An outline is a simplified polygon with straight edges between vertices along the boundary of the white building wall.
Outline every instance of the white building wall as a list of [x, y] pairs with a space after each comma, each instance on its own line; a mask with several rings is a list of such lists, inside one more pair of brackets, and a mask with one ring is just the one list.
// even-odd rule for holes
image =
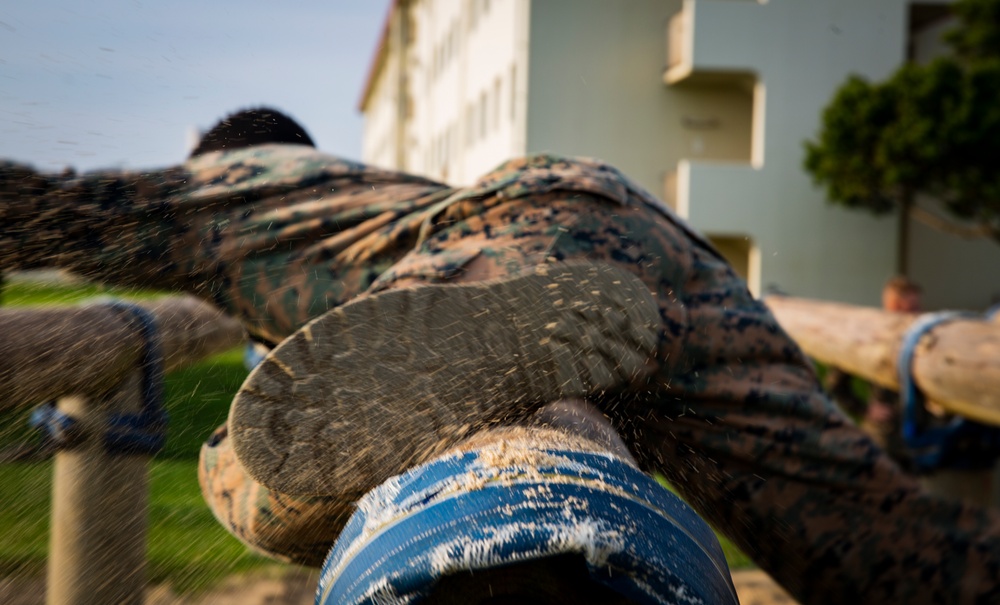
[[532, 3], [528, 111], [528, 152], [551, 151], [563, 154], [598, 157], [618, 167], [656, 195], [663, 195], [664, 177], [685, 157], [748, 162], [750, 157], [752, 104], [749, 90], [739, 83], [696, 85], [670, 89], [661, 81], [665, 63], [665, 33], [669, 18], [681, 8], [681, 0], [625, 0], [617, 3], [600, 0], [537, 0]]
[[895, 271], [896, 218], [878, 219], [866, 214], [830, 206], [803, 169], [803, 142], [818, 133], [821, 111], [847, 77], [854, 73], [875, 80], [886, 78], [904, 61], [907, 35], [906, 4], [903, 0], [774, 0], [764, 4], [718, 0], [686, 0], [691, 35], [690, 68], [692, 74], [719, 72], [751, 72], [756, 78], [753, 164], [720, 166], [693, 161], [682, 165], [680, 179], [686, 183], [688, 200], [682, 204], [695, 227], [708, 231], [746, 229], [759, 245], [762, 284], [796, 295], [876, 305], [883, 282]]
[[395, 61], [390, 61], [380, 73], [373, 86], [363, 129], [362, 152], [362, 161], [373, 165], [384, 167], [396, 167], [396, 146], [395, 131], [398, 94], [393, 84], [397, 75]]
[[527, 25], [522, 18], [524, 0], [470, 0], [467, 4], [467, 29], [469, 33], [463, 57], [464, 111], [462, 137], [463, 150], [456, 175], [459, 183], [470, 183], [503, 161], [523, 153], [523, 148], [518, 148], [516, 134], [518, 127], [516, 105], [519, 101], [518, 96], [524, 94], [523, 87], [518, 87], [519, 41], [524, 42], [519, 30]]
[[[906, 59], [907, 41], [907, 0], [685, 0], [418, 0], [415, 5], [416, 41], [411, 64], [414, 109], [407, 127], [408, 170], [464, 185], [509, 157], [540, 151], [599, 157], [617, 166], [656, 195], [676, 193], [678, 210], [707, 235], [749, 243], [748, 273], [755, 292], [773, 286], [789, 294], [877, 305], [882, 284], [895, 271], [896, 220], [830, 206], [802, 169], [804, 141], [817, 135], [821, 112], [844, 79], [855, 72], [876, 81], [887, 77]], [[996, 267], [1000, 267], [1000, 246], [983, 242], [967, 243], [917, 227], [912, 234], [911, 265], [914, 277], [926, 286], [929, 306], [983, 307], [998, 295]], [[689, 12], [693, 35], [687, 40], [690, 77], [675, 85], [664, 85], [669, 21], [684, 6]], [[365, 122], [390, 120], [392, 113], [373, 103]], [[925, 34], [915, 45], [922, 56], [937, 51], [934, 39]], [[500, 79], [499, 123], [494, 89]], [[385, 127], [372, 125], [373, 137]]]
[[[404, 162], [383, 164], [460, 185], [468, 184], [503, 161], [524, 153], [524, 73], [528, 0], [420, 0], [402, 4], [396, 14], [407, 10], [411, 42], [406, 49], [406, 85], [410, 101], [403, 126]], [[365, 108], [364, 160], [384, 162], [388, 156], [380, 151], [378, 139], [393, 131], [399, 121], [394, 108], [383, 106], [381, 87], [391, 88], [392, 72], [400, 54], [395, 47], [390, 47], [390, 56]]]

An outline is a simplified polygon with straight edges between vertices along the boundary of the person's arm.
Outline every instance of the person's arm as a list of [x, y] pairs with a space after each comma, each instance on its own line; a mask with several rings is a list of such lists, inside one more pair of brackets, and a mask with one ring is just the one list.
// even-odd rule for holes
[[[384, 270], [412, 247], [423, 218], [422, 212], [451, 193], [447, 187], [419, 177], [384, 171], [329, 156], [304, 146], [266, 145], [224, 153], [215, 153], [191, 159], [180, 167], [151, 172], [104, 172], [81, 175], [41, 174], [25, 166], [0, 162], [0, 271], [49, 266], [69, 269], [90, 279], [125, 286], [178, 289], [206, 297], [243, 320], [252, 334], [274, 343], [313, 317], [361, 293]], [[357, 255], [365, 255], [366, 263], [353, 262]]]
[[19, 164], [0, 162], [0, 267], [4, 272], [52, 266], [69, 269], [87, 278], [117, 285], [150, 288], [171, 288], [200, 292], [206, 287], [205, 277], [197, 271], [197, 256], [188, 235], [211, 219], [201, 212], [183, 212], [173, 200], [190, 179], [181, 167], [151, 172], [101, 172], [79, 175], [73, 173], [45, 174]]
[[868, 404], [854, 392], [851, 375], [833, 366], [829, 366], [824, 377], [823, 384], [826, 391], [832, 398], [847, 414], [856, 419], [864, 416], [867, 409]]

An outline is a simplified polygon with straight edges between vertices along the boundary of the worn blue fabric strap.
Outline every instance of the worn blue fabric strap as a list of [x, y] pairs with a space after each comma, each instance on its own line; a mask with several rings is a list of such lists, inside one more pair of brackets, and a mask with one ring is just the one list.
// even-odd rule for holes
[[78, 427], [78, 423], [75, 419], [59, 410], [53, 400], [40, 405], [33, 410], [29, 419], [29, 425], [45, 434], [44, 438], [49, 440], [58, 449], [70, 447], [75, 444], [76, 438], [75, 432]]
[[[128, 317], [129, 321], [138, 325], [143, 344], [143, 349], [140, 361], [142, 398], [140, 411], [136, 413], [112, 414], [108, 420], [108, 427], [104, 437], [105, 448], [109, 453], [123, 455], [153, 455], [163, 448], [166, 437], [167, 415], [163, 407], [164, 362], [155, 318], [150, 312], [135, 304], [116, 300], [101, 303]], [[77, 420], [59, 410], [54, 402], [49, 402], [36, 408], [31, 415], [29, 424], [45, 433], [47, 438], [52, 440], [58, 448], [72, 447], [80, 436], [73, 433], [78, 427]]]
[[421, 602], [442, 577], [573, 553], [584, 558], [591, 580], [639, 604], [684, 602], [726, 605], [738, 603], [721, 547], [709, 527], [683, 502], [640, 471], [612, 456], [579, 451], [545, 450], [539, 461], [522, 463], [495, 453], [476, 451], [442, 457], [389, 480], [362, 498], [324, 564], [316, 597], [317, 605], [344, 605]]
[[104, 304], [126, 316], [138, 326], [143, 343], [143, 350], [140, 362], [142, 403], [139, 412], [112, 415], [109, 419], [109, 424], [104, 441], [108, 453], [126, 455], [153, 455], [162, 449], [166, 441], [167, 414], [163, 407], [164, 363], [160, 338], [155, 317], [150, 312], [136, 304], [120, 301], [111, 301]]
[[262, 343], [251, 340], [245, 345], [243, 361], [245, 367], [248, 371], [252, 371], [256, 366], [260, 364], [272, 348]]
[[989, 308], [984, 314], [985, 321], [991, 321], [996, 317], [1000, 316], [1000, 303], [999, 303]]
[[920, 416], [924, 408], [925, 398], [913, 378], [913, 361], [917, 346], [924, 335], [941, 324], [958, 319], [979, 319], [975, 314], [949, 311], [925, 314], [908, 329], [902, 340], [898, 366], [901, 402], [903, 410], [902, 435], [905, 443], [912, 451], [914, 463], [918, 471], [926, 472], [941, 468], [991, 468], [1000, 452], [1000, 431], [957, 416], [946, 425], [932, 428], [921, 428]]

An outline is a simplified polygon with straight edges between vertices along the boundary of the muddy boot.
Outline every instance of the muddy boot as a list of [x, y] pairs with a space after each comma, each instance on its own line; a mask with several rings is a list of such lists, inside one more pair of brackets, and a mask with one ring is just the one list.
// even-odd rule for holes
[[605, 264], [542, 265], [536, 272], [493, 281], [454, 285], [441, 284], [386, 291], [339, 307], [309, 323], [276, 347], [250, 375], [230, 408], [229, 425], [234, 451], [247, 472], [260, 483], [278, 492], [296, 495], [329, 495], [365, 492], [409, 467], [431, 459], [478, 430], [493, 423], [527, 416], [545, 402], [596, 395], [626, 386], [650, 372], [660, 333], [660, 312], [647, 287], [635, 276]]

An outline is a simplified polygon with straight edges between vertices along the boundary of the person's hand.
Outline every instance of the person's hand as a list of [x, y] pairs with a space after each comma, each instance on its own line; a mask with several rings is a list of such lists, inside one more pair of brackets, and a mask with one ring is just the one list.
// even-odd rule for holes
[[873, 423], [887, 423], [893, 420], [895, 413], [893, 406], [881, 401], [871, 401], [865, 415], [867, 420]]

